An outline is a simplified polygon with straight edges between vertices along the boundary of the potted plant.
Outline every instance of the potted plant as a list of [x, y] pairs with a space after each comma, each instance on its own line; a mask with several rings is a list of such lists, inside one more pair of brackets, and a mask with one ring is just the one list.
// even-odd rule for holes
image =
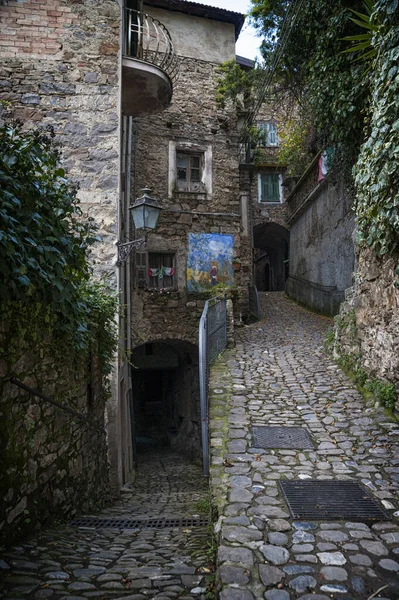
[[239, 258], [233, 258], [232, 265], [234, 270], [236, 271], [240, 270], [241, 266], [241, 262]]

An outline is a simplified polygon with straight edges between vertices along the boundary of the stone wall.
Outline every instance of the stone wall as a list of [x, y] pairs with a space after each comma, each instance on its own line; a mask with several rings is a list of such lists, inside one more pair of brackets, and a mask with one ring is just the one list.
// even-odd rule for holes
[[[188, 233], [220, 233], [233, 235], [236, 243], [236, 248], [240, 248], [240, 230], [239, 223], [233, 216], [229, 219], [221, 217], [189, 214], [165, 213], [161, 215], [156, 234], [150, 235], [147, 244], [147, 251], [152, 252], [175, 252], [177, 286], [177, 290], [163, 293], [147, 289], [140, 289], [136, 286], [134, 293], [132, 309], [132, 335], [133, 345], [139, 345], [147, 341], [152, 341], [170, 339], [178, 339], [197, 344], [199, 321], [204, 307], [207, 295], [203, 294], [188, 293], [186, 289], [186, 269], [188, 249]], [[248, 274], [243, 270], [250, 267], [242, 264], [240, 271], [235, 272], [235, 279], [245, 301], [247, 290], [241, 279]]]
[[[309, 307], [329, 315], [337, 313], [340, 305], [344, 298], [345, 290], [352, 284], [355, 265], [355, 258], [353, 238], [354, 224], [354, 214], [351, 209], [351, 201], [345, 191], [343, 182], [337, 179], [332, 174], [318, 185], [316, 177], [315, 183], [298, 203], [296, 197], [300, 191], [289, 198], [288, 202], [293, 213], [289, 219], [290, 226], [290, 277], [287, 282], [287, 292], [291, 297]], [[296, 207], [294, 212], [292, 206]]]
[[[103, 505], [108, 498], [109, 488], [107, 449], [104, 425], [104, 398], [96, 362], [93, 358], [87, 369], [60, 357], [56, 358], [52, 352], [47, 350], [14, 353], [12, 363], [8, 351], [0, 361], [0, 451], [1, 459], [0, 482], [0, 544], [9, 544], [38, 528], [50, 519], [69, 519], [79, 512], [87, 512]], [[46, 395], [82, 414], [95, 423], [95, 427], [26, 392], [10, 382], [10, 376], [14, 376], [26, 385], [39, 390]], [[2, 326], [0, 337], [0, 345], [3, 349], [10, 347], [7, 337], [7, 327]], [[13, 348], [18, 347], [13, 339]]]
[[[138, 119], [135, 124], [135, 140], [133, 161], [132, 196], [137, 197], [145, 185], [149, 185], [154, 196], [160, 199], [163, 210], [155, 233], [149, 235], [146, 250], [150, 252], [173, 252], [176, 257], [177, 290], [164, 296], [135, 286], [132, 313], [132, 332], [135, 344], [158, 339], [181, 339], [194, 343], [198, 342], [198, 325], [204, 302], [204, 295], [187, 293], [186, 272], [189, 233], [214, 233], [231, 234], [234, 238], [234, 253], [241, 261], [241, 267], [235, 274], [235, 283], [243, 307], [247, 302], [247, 284], [251, 270], [250, 237], [242, 235], [237, 148], [237, 129], [236, 118], [233, 112], [216, 108], [215, 99], [217, 64], [180, 56], [180, 75], [170, 107], [162, 113], [153, 117]], [[209, 158], [206, 188], [197, 193], [177, 191], [171, 183], [171, 149], [182, 144], [191, 147], [203, 149]], [[242, 310], [237, 303], [237, 313]]]
[[[61, 163], [68, 177], [78, 183], [82, 210], [82, 219], [97, 223], [99, 237], [90, 254], [96, 275], [115, 282], [116, 274], [114, 265], [115, 247], [113, 243], [117, 237], [117, 210], [119, 195], [119, 112], [120, 78], [119, 51], [121, 10], [117, 0], [0, 0], [0, 98], [12, 103], [7, 111], [0, 106], [0, 122], [8, 117], [20, 119], [26, 126], [52, 127], [61, 151]], [[109, 440], [118, 440], [116, 395], [108, 404]], [[119, 484], [115, 475], [115, 488]]]
[[[62, 148], [62, 163], [67, 175], [79, 183], [84, 218], [92, 219], [98, 224], [100, 239], [93, 251], [93, 262], [98, 273], [114, 277], [112, 262], [115, 252], [113, 242], [116, 237], [116, 211], [118, 196], [118, 162], [119, 58], [120, 7], [116, 0], [2, 0], [0, 14], [0, 98], [11, 102], [10, 114], [30, 126], [34, 124], [45, 127], [51, 126]], [[6, 116], [4, 109], [0, 119]]]
[[[341, 307], [336, 326], [336, 355], [348, 355], [356, 358], [360, 357], [360, 366], [365, 369], [369, 376], [394, 384], [399, 397], [399, 289], [394, 285], [398, 278], [399, 259], [391, 257], [377, 257], [371, 249], [361, 249], [358, 254], [357, 272], [354, 286], [347, 293], [347, 298]], [[396, 409], [399, 410], [399, 402]]]

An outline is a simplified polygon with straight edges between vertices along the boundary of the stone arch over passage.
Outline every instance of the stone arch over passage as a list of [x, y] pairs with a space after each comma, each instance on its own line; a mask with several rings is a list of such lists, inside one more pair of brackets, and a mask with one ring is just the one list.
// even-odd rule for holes
[[253, 231], [254, 247], [254, 281], [259, 291], [283, 291], [289, 274], [288, 262], [289, 258], [289, 231], [282, 226], [276, 223], [263, 223], [255, 226]]
[[132, 358], [133, 409], [134, 435], [138, 454], [148, 445], [171, 447], [187, 455], [193, 459], [201, 459], [201, 430], [198, 361], [198, 346], [182, 340], [169, 339], [148, 342], [133, 349]]

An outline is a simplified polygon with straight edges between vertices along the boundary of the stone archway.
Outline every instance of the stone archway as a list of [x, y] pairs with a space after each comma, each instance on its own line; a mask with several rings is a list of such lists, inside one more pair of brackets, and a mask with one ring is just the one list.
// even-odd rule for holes
[[201, 430], [198, 369], [198, 346], [182, 340], [158, 340], [143, 344], [135, 348], [132, 354], [132, 379], [133, 391], [134, 435], [138, 453], [140, 453], [140, 445], [153, 444], [159, 446], [171, 447], [193, 459], [201, 459]]
[[289, 231], [277, 223], [262, 223], [255, 226], [253, 231], [254, 245], [254, 281], [259, 291], [284, 291], [287, 278], [289, 273], [288, 269], [289, 249]]

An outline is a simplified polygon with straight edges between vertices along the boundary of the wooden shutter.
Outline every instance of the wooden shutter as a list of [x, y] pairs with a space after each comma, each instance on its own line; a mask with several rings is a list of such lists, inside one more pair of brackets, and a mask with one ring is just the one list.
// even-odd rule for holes
[[261, 202], [275, 203], [280, 202], [280, 183], [278, 174], [270, 173], [265, 173], [261, 175]]
[[145, 285], [147, 278], [147, 252], [140, 252], [136, 251], [135, 255], [136, 275], [136, 282], [137, 286], [143, 288]]
[[271, 194], [271, 201], [274, 202], [280, 202], [280, 194], [279, 175], [277, 174], [272, 174], [271, 176], [270, 174], [271, 182], [271, 189], [272, 187]]

